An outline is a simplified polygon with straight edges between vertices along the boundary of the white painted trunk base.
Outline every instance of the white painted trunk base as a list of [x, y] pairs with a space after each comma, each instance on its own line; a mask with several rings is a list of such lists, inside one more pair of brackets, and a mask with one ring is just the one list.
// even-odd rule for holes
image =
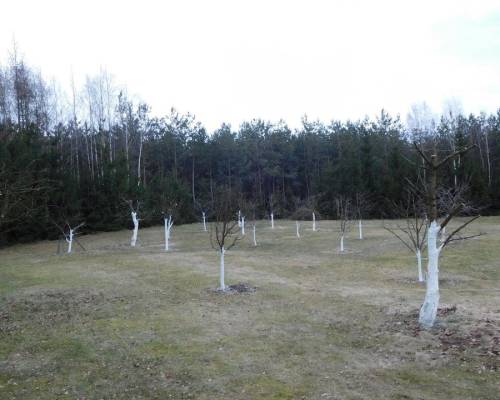
[[434, 325], [440, 300], [439, 283], [439, 259], [441, 248], [442, 247], [437, 245], [438, 241], [438, 234], [440, 229], [437, 221], [432, 221], [428, 229], [428, 236], [427, 240], [428, 248], [428, 262], [426, 288], [426, 293], [423, 305], [421, 307], [419, 317], [419, 323], [425, 328], [430, 328]]
[[272, 213], [270, 214], [271, 222], [271, 229], [274, 229], [274, 214]]
[[300, 238], [300, 225], [298, 221], [296, 221], [296, 234], [297, 238]]
[[361, 218], [358, 222], [359, 235], [359, 239], [362, 240], [363, 240], [363, 231], [362, 222]]
[[341, 236], [340, 245], [340, 251], [343, 252], [344, 252], [344, 236]]
[[316, 219], [314, 211], [312, 214], [313, 222], [312, 230], [315, 232], [316, 230]]
[[72, 251], [73, 235], [73, 229], [70, 229], [69, 231], [69, 235], [67, 239], [66, 240], [68, 244], [67, 252], [69, 255]]
[[202, 213], [203, 225], [203, 229], [206, 233], [207, 230], [206, 221], [206, 216], [205, 212]]
[[167, 217], [169, 218], [164, 218], [164, 224], [165, 244], [165, 251], [169, 252], [169, 241], [170, 237], [171, 229], [173, 225], [173, 221], [171, 216]]
[[224, 259], [225, 251], [224, 246], [220, 251], [220, 285], [219, 289], [221, 290], [225, 290], [226, 289], [225, 282], [225, 278], [224, 273], [225, 275], [225, 270]]
[[417, 249], [416, 254], [417, 261], [418, 275], [418, 281], [420, 282], [424, 282], [424, 280], [422, 268], [422, 257], [421, 250], [419, 249]]
[[241, 221], [240, 223], [241, 229], [241, 233], [244, 237], [245, 233], [245, 217], [243, 217], [245, 216], [241, 217]]
[[131, 214], [133, 223], [134, 225], [133, 234], [131, 240], [131, 246], [134, 247], [136, 246], [137, 239], [138, 233], [139, 221], [137, 217], [137, 213], [136, 212], [132, 212]]
[[256, 227], [254, 223], [253, 228], [253, 242], [255, 247], [257, 246], [256, 235]]

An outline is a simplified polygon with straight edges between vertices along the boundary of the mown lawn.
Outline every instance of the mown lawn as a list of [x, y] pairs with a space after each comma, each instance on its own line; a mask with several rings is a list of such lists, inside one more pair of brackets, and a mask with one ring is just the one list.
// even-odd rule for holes
[[163, 251], [161, 226], [139, 230], [139, 247], [129, 248], [130, 231], [97, 234], [80, 237], [88, 251], [77, 249], [73, 255], [56, 255], [57, 242], [43, 242], [0, 250], [0, 399], [426, 399], [500, 399], [500, 217], [483, 218], [470, 229], [488, 233], [482, 237], [446, 247], [441, 261], [442, 309], [437, 328], [421, 332], [416, 323], [416, 313], [424, 295], [424, 288], [416, 282], [416, 258], [384, 229], [381, 221], [366, 221], [363, 240], [358, 240], [354, 226], [346, 242], [346, 253], [338, 252], [338, 222], [321, 220], [319, 232], [312, 232], [309, 222], [303, 224], [302, 239], [295, 238], [295, 221], [277, 221], [273, 231], [265, 220], [257, 223], [258, 248], [253, 247], [250, 233], [226, 255], [226, 276], [228, 285], [241, 282], [257, 288], [254, 293], [222, 294], [214, 291], [218, 283], [218, 255], [210, 246], [209, 237], [198, 224], [173, 227], [170, 253]]

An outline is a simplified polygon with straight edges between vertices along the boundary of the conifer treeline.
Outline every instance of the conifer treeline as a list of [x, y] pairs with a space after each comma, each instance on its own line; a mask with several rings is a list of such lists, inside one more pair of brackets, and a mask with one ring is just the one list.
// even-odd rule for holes
[[298, 212], [313, 209], [323, 218], [335, 218], [335, 197], [341, 195], [353, 198], [362, 194], [372, 204], [366, 217], [395, 217], [393, 203], [403, 201], [405, 197], [406, 179], [416, 179], [420, 163], [412, 147], [412, 141], [427, 142], [435, 141], [443, 154], [473, 143], [478, 147], [463, 160], [454, 160], [442, 182], [449, 186], [466, 182], [470, 185], [469, 196], [487, 212], [494, 213], [500, 208], [500, 114], [463, 116], [459, 114], [443, 116], [436, 125], [423, 121], [408, 130], [399, 120], [382, 111], [377, 119], [352, 122], [333, 121], [327, 124], [303, 118], [301, 128], [292, 131], [283, 121], [273, 123], [257, 120], [243, 123], [237, 130], [226, 124], [210, 133], [191, 115], [183, 115], [172, 109], [164, 118], [152, 117], [146, 104], [136, 104], [114, 88], [107, 72], [88, 79], [82, 91], [73, 91], [72, 100], [65, 100], [40, 75], [20, 61], [13, 59], [7, 67], [0, 69], [0, 244], [56, 237], [58, 233], [53, 222], [86, 221], [87, 231], [122, 229], [131, 225], [126, 200], [140, 201], [141, 225], [162, 223], [162, 212], [174, 212], [176, 223], [198, 221], [203, 209], [208, 215], [218, 188], [223, 185], [237, 193], [246, 212], [264, 219], [272, 209], [276, 217], [286, 217]]

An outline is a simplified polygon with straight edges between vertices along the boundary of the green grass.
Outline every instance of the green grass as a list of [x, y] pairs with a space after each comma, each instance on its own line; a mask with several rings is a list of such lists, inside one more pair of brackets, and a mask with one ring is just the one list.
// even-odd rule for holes
[[346, 253], [338, 253], [338, 223], [320, 220], [320, 230], [313, 233], [305, 221], [301, 239], [296, 239], [294, 221], [277, 221], [274, 232], [264, 220], [257, 223], [258, 248], [252, 246], [251, 232], [226, 255], [227, 284], [242, 282], [258, 287], [255, 293], [224, 295], [214, 291], [218, 283], [218, 256], [199, 224], [173, 227], [170, 253], [163, 252], [161, 226], [139, 230], [139, 247], [129, 248], [130, 231], [90, 235], [80, 238], [88, 251], [77, 251], [71, 255], [56, 255], [57, 242], [42, 242], [0, 250], [0, 399], [398, 399], [497, 399], [500, 388], [500, 362], [486, 353], [488, 343], [466, 349], [443, 352], [439, 337], [446, 330], [465, 336], [476, 329], [487, 329], [500, 336], [500, 217], [482, 218], [470, 231], [488, 233], [473, 240], [447, 247], [441, 258], [442, 305], [457, 305], [456, 313], [440, 319], [438, 330], [413, 334], [415, 314], [423, 298], [424, 288], [416, 282], [416, 259], [376, 221], [366, 221], [364, 229], [365, 240], [358, 240], [354, 227], [346, 241]]

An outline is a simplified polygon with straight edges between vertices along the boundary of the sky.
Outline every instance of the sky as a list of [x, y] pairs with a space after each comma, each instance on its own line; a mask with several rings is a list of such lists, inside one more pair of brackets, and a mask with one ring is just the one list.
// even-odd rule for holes
[[190, 112], [210, 130], [216, 129], [223, 121], [237, 127], [242, 121], [257, 118], [273, 121], [283, 119], [292, 127], [298, 126], [303, 115], [324, 121], [374, 117], [383, 108], [392, 114], [401, 114], [403, 121], [412, 104], [425, 102], [438, 114], [448, 99], [461, 102], [465, 112], [495, 112], [500, 106], [500, 0], [436, 0], [432, 1], [292, 0], [164, 0], [109, 1], [81, 0], [3, 0], [0, 8], [2, 15], [0, 26], [0, 64], [5, 65], [14, 40], [28, 64], [40, 68], [46, 79], [54, 78], [69, 90], [72, 74], [77, 84], [83, 84], [86, 75], [94, 75], [104, 68], [113, 74], [116, 82], [127, 87], [127, 91], [149, 104], [154, 115], [166, 115], [172, 106], [182, 112]]

